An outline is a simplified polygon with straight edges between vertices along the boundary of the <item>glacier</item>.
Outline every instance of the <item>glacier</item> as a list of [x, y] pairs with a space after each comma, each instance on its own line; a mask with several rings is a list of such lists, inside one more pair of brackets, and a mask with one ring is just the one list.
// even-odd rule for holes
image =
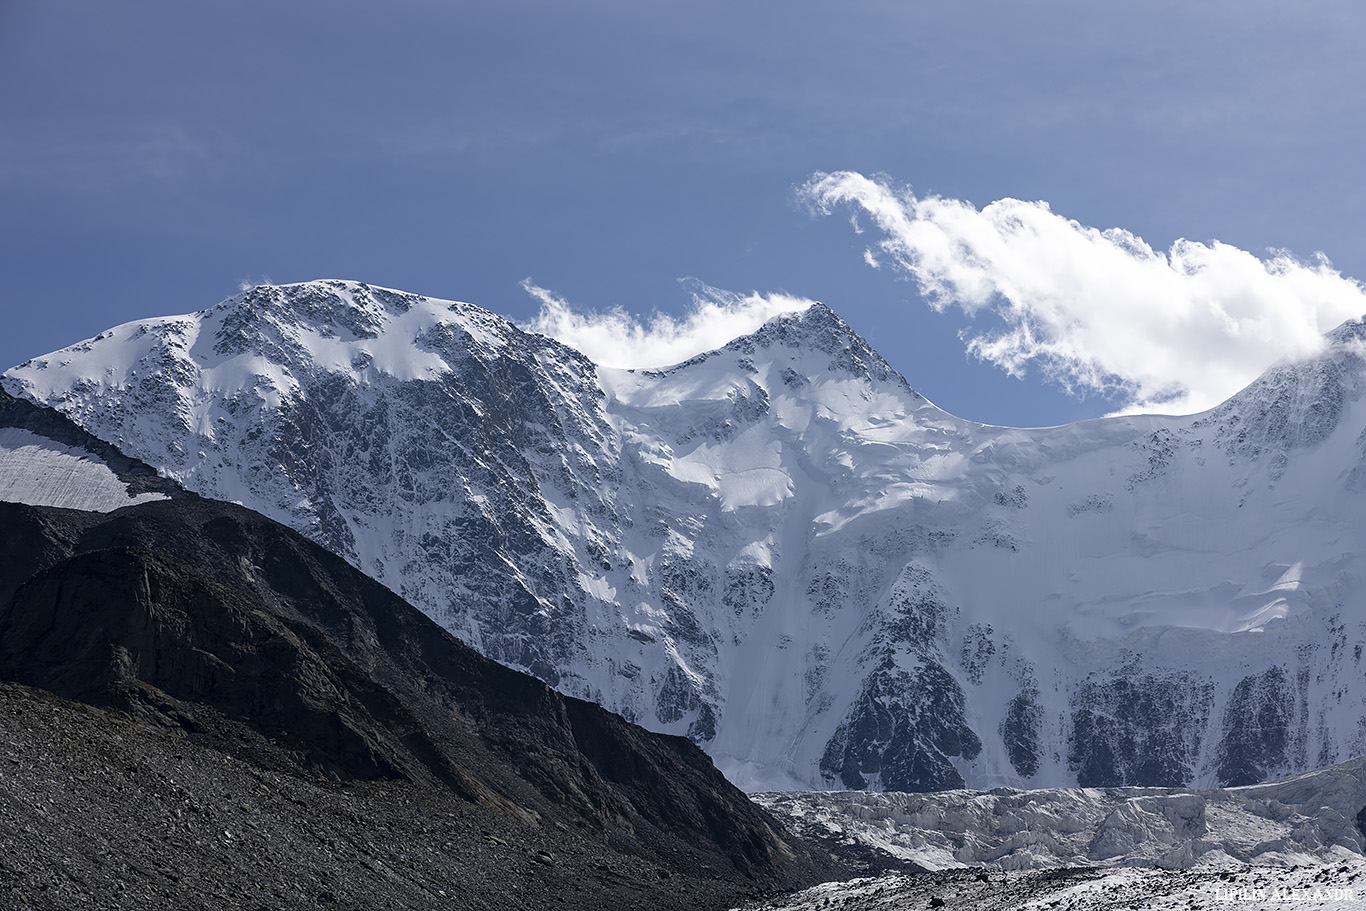
[[1345, 323], [1314, 360], [1275, 367], [1226, 403], [1197, 416], [1123, 416], [1035, 430], [981, 425], [948, 415], [919, 394], [832, 310], [819, 303], [681, 364], [653, 370], [616, 370], [475, 306], [344, 281], [256, 287], [201, 312], [129, 323], [5, 372], [6, 391], [51, 408], [201, 495], [244, 503], [314, 538], [388, 586], [484, 653], [654, 730], [691, 736], [742, 788], [916, 791], [1000, 787], [1237, 787], [1366, 754], [1366, 589], [1365, 323]]
[[1358, 759], [1263, 784], [1224, 789], [1124, 788], [955, 790], [928, 794], [811, 791], [759, 793], [752, 797], [799, 832], [911, 862], [927, 870], [966, 868], [1006, 870], [1136, 866], [1178, 870], [1206, 867], [1231, 868], [1246, 864], [1283, 867], [1346, 864], [1362, 866], [1366, 835], [1366, 759]]
[[1366, 845], [1366, 760], [1360, 759], [1259, 785], [1217, 789], [1113, 788], [955, 790], [928, 794], [811, 791], [753, 794], [753, 798], [797, 831], [864, 865], [865, 872], [881, 871], [893, 858], [923, 872], [880, 873], [851, 881], [825, 883], [799, 893], [745, 906], [748, 911], [816, 911], [942, 907], [948, 911], [984, 909], [1188, 909], [1236, 903], [1240, 909], [1283, 909], [1287, 902], [1318, 909], [1351, 909], [1361, 907]]

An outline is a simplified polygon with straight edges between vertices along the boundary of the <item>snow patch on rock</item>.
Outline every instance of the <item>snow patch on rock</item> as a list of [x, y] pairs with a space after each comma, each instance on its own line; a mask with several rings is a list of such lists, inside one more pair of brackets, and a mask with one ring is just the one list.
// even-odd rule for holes
[[3, 427], [0, 431], [0, 501], [101, 512], [167, 498], [161, 493], [133, 494], [109, 467], [92, 454], [76, 447], [66, 445], [21, 428]]

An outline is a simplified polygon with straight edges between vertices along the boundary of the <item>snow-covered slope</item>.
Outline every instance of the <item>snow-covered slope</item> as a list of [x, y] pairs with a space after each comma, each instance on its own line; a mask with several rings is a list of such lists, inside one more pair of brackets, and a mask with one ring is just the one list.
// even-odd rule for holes
[[1366, 436], [1361, 323], [1342, 327], [1318, 360], [1275, 369], [1221, 407], [1191, 418], [1125, 417], [1033, 431], [983, 426], [950, 417], [920, 396], [827, 307], [782, 316], [724, 348], [663, 371], [613, 371], [477, 308], [340, 281], [254, 289], [202, 313], [130, 324], [8, 371], [4, 387], [59, 411], [204, 495], [242, 501], [334, 548], [484, 652], [655, 729], [693, 736], [741, 786], [923, 790], [973, 786], [1240, 785], [1366, 753], [1366, 685], [1360, 644], [1366, 637]]

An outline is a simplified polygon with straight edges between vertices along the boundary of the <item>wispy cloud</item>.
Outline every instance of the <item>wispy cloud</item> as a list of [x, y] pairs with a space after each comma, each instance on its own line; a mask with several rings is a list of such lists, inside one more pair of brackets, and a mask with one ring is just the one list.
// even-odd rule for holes
[[218, 173], [233, 144], [210, 129], [193, 129], [176, 123], [150, 122], [89, 127], [80, 133], [63, 124], [36, 127], [34, 134], [16, 138], [0, 136], [0, 178], [24, 182], [55, 183], [81, 192], [118, 186], [182, 185], [191, 181], [200, 181]]
[[911, 190], [853, 172], [818, 173], [799, 190], [799, 196], [825, 215], [841, 204], [852, 207], [856, 231], [862, 214], [880, 230], [880, 238], [865, 251], [865, 261], [876, 267], [889, 266], [911, 276], [930, 305], [940, 312], [956, 306], [971, 317], [988, 311], [1000, 318], [995, 327], [965, 330], [961, 335], [968, 351], [1018, 376], [1034, 365], [1070, 392], [1117, 394], [1127, 411], [1196, 412], [1220, 403], [1276, 362], [1306, 358], [1323, 349], [1322, 334], [1345, 320], [1366, 314], [1366, 287], [1339, 273], [1321, 253], [1306, 263], [1281, 250], [1262, 258], [1227, 244], [1177, 240], [1165, 254], [1124, 229], [1098, 230], [1052, 212], [1047, 203], [1001, 199], [978, 210], [968, 202], [934, 196], [917, 197]]
[[645, 320], [618, 307], [604, 312], [576, 309], [567, 301], [527, 279], [521, 286], [540, 303], [540, 311], [524, 328], [549, 336], [580, 351], [602, 366], [629, 368], [646, 368], [672, 365], [721, 346], [734, 339], [754, 331], [770, 319], [782, 313], [807, 309], [814, 301], [782, 294], [762, 295], [754, 291], [744, 296], [688, 280], [693, 299], [690, 308], [679, 318], [657, 311]]

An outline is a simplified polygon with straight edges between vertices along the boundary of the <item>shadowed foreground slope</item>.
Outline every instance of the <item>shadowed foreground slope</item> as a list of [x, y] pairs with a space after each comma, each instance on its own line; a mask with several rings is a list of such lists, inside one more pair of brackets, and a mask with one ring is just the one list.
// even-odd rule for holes
[[105, 515], [0, 502], [0, 677], [23, 684], [0, 687], [0, 734], [5, 740], [0, 796], [5, 861], [0, 862], [0, 897], [66, 908], [86, 897], [104, 907], [489, 907], [716, 907], [825, 878], [834, 872], [720, 776], [702, 752], [684, 738], [657, 736], [477, 655], [379, 584], [295, 533], [241, 507], [192, 498], [149, 503]]

